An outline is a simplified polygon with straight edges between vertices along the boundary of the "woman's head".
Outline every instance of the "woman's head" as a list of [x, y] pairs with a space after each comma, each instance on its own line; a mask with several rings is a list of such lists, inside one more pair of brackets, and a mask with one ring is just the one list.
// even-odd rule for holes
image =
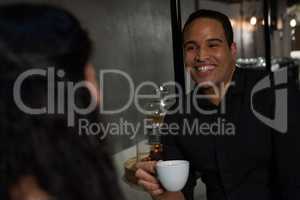
[[[90, 199], [119, 199], [119, 194], [112, 191], [119, 188], [116, 185], [114, 170], [104, 144], [94, 137], [83, 134], [81, 136], [78, 125], [78, 119], [85, 119], [92, 123], [98, 120], [96, 111], [88, 113], [75, 115], [75, 126], [68, 126], [69, 110], [69, 103], [68, 86], [84, 80], [84, 74], [92, 49], [91, 41], [87, 33], [81, 26], [78, 20], [71, 14], [63, 9], [47, 5], [17, 4], [0, 6], [0, 97], [0, 137], [0, 185], [5, 188], [5, 194], [0, 194], [0, 199], [8, 198], [10, 189], [23, 177], [30, 176], [34, 177], [43, 190], [58, 199]], [[63, 76], [55, 76], [54, 79], [49, 79], [48, 74], [44, 76], [31, 75], [26, 78], [20, 88], [20, 96], [24, 104], [31, 108], [47, 108], [43, 114], [32, 114], [24, 112], [16, 100], [15, 86], [17, 78], [23, 73], [33, 69], [41, 70], [47, 72], [51, 69], [56, 74], [63, 71]], [[83, 87], [77, 90], [73, 100], [78, 108], [84, 108], [88, 105], [92, 98], [88, 89]], [[54, 102], [53, 112], [47, 109], [52, 98]]]
[[[91, 55], [92, 47], [91, 41], [86, 31], [81, 26], [78, 20], [72, 14], [65, 10], [51, 6], [43, 5], [19, 4], [15, 5], [0, 6], [0, 42], [1, 64], [1, 68], [4, 72], [11, 69], [10, 64], [16, 67], [21, 64], [21, 67], [14, 70], [24, 70], [35, 67], [42, 68], [53, 66], [61, 68], [65, 70], [67, 75], [72, 76], [76, 80], [82, 78], [84, 67]], [[9, 63], [4, 63], [6, 61]]]

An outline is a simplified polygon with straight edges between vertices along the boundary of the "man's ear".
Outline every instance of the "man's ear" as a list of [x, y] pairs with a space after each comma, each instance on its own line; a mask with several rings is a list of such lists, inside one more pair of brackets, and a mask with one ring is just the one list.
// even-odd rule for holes
[[100, 102], [100, 91], [98, 86], [98, 82], [97, 82], [95, 69], [92, 64], [89, 63], [85, 65], [84, 70], [84, 75], [85, 81], [89, 82], [91, 84], [92, 88], [90, 88], [91, 95], [96, 99], [97, 104], [101, 103]]
[[233, 41], [230, 47], [232, 56], [232, 58], [236, 59], [237, 57], [237, 44], [234, 42]]

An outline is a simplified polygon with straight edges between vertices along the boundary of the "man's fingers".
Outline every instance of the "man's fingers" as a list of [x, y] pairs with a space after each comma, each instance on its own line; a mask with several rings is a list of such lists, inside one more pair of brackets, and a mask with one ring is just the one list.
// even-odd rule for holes
[[148, 182], [146, 181], [141, 180], [137, 182], [139, 183], [138, 184], [142, 186], [148, 191], [152, 193], [154, 191], [160, 190], [161, 188], [159, 184], [155, 183]]
[[161, 187], [160, 183], [159, 182], [152, 174], [156, 173], [155, 172], [155, 168], [157, 161], [148, 161], [144, 162], [139, 162], [136, 164], [137, 170], [135, 176], [139, 179], [138, 184], [140, 185], [153, 196], [157, 196], [156, 197], [163, 194], [164, 192], [164, 191]]
[[159, 183], [157, 179], [153, 176], [148, 173], [142, 169], [138, 169], [136, 172], [135, 176], [139, 179], [144, 181], [151, 182], [157, 184]]
[[136, 165], [137, 168], [140, 168], [146, 171], [151, 173], [155, 173], [155, 168], [157, 161], [147, 161], [143, 162], [138, 162]]
[[161, 195], [165, 192], [164, 191], [163, 189], [158, 189], [153, 191], [152, 191], [149, 193], [153, 196], [156, 196]]

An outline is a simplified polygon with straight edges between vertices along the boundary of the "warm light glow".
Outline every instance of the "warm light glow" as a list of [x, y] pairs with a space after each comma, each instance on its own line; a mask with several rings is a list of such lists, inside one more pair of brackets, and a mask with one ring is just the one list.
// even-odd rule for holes
[[244, 21], [237, 19], [233, 20], [230, 20], [232, 25], [233, 23], [234, 24], [233, 26], [236, 28], [242, 28], [247, 31], [254, 31], [255, 29], [255, 27], [254, 26], [250, 24], [248, 20], [246, 22], [244, 19]]
[[234, 28], [235, 24], [236, 24], [234, 19], [230, 19], [231, 24]]
[[292, 33], [291, 31], [292, 35], [295, 35], [295, 29], [292, 29]]
[[292, 27], [296, 27], [297, 24], [296, 19], [291, 19], [290, 22], [290, 26]]
[[257, 20], [257, 19], [254, 15], [252, 18], [251, 16], [250, 23], [250, 24], [254, 26], [255, 24], [256, 26]]
[[293, 28], [291, 31], [291, 35], [294, 35], [295, 34], [295, 30]]
[[264, 20], [262, 20], [262, 25], [265, 25]]
[[277, 28], [278, 30], [282, 30], [283, 28], [283, 22], [281, 18], [279, 18], [277, 22]]

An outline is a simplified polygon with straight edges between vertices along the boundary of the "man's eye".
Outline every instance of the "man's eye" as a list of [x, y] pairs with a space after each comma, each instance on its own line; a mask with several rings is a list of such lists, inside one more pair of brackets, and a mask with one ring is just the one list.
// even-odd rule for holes
[[219, 44], [208, 44], [208, 46], [212, 48], [215, 47], [219, 46]]
[[186, 49], [188, 51], [192, 51], [196, 49], [196, 47], [192, 46], [187, 46]]

